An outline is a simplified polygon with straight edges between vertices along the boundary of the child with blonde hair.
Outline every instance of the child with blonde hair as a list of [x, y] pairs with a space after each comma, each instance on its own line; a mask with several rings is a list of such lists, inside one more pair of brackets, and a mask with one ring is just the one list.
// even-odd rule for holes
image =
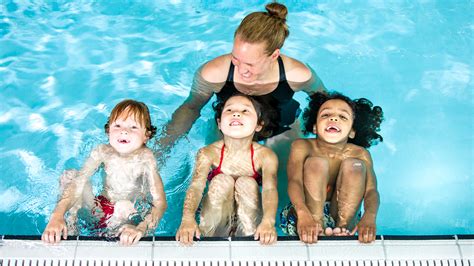
[[[42, 236], [43, 241], [49, 243], [58, 243], [62, 236], [65, 240], [69, 233], [76, 233], [77, 211], [83, 207], [91, 208], [98, 221], [95, 228], [107, 230], [105, 235], [119, 235], [121, 244], [128, 245], [137, 243], [141, 237], [149, 233], [153, 233], [167, 206], [162, 180], [158, 172], [155, 159], [151, 150], [146, 147], [146, 143], [156, 133], [156, 128], [151, 125], [151, 120], [148, 108], [144, 103], [131, 100], [124, 100], [115, 106], [105, 125], [105, 131], [108, 136], [109, 144], [101, 144], [94, 148], [82, 167], [79, 171], [66, 171], [61, 180], [62, 193]], [[89, 179], [102, 166], [105, 172], [104, 185], [100, 195], [96, 197], [93, 196]], [[137, 201], [151, 201], [151, 208], [137, 219], [138, 212], [136, 208]], [[68, 211], [66, 223], [65, 215]]]
[[[193, 244], [193, 237], [208, 236], [252, 236], [263, 244], [270, 244], [276, 241], [275, 219], [278, 201], [276, 176], [278, 163], [275, 153], [270, 149], [253, 141], [258, 137], [264, 137], [272, 133], [267, 131], [266, 126], [271, 124], [270, 114], [262, 103], [251, 97], [243, 94], [236, 94], [214, 105], [216, 112], [216, 120], [219, 128], [223, 135], [223, 139], [200, 149], [197, 155], [193, 177], [184, 202], [182, 221], [176, 235], [176, 240], [186, 244]], [[207, 181], [209, 181], [208, 190], [203, 199], [198, 226], [195, 215], [203, 196]], [[260, 204], [260, 189], [262, 202]]]

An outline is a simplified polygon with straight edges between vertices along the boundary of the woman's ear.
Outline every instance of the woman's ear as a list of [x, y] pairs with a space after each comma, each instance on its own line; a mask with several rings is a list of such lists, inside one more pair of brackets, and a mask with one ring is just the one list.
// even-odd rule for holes
[[352, 128], [349, 134], [349, 138], [354, 139], [356, 134], [355, 130], [353, 129]]
[[277, 59], [280, 55], [280, 49], [275, 49], [275, 50], [270, 56], [272, 60], [273, 60]]

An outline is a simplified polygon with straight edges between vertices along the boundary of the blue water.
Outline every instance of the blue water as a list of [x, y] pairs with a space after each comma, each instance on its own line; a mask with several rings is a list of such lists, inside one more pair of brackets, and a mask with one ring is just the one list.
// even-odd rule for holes
[[[101, 1], [93, 3], [86, 1], [13, 1], [1, 0], [0, 8], [0, 234], [41, 234], [58, 196], [58, 177], [64, 169], [79, 167], [93, 146], [107, 141], [103, 126], [112, 107], [123, 98], [133, 98], [149, 104], [154, 125], [162, 126], [188, 94], [194, 71], [204, 62], [231, 50], [234, 30], [245, 15], [252, 11], [263, 9], [265, 1]], [[377, 222], [379, 234], [474, 234], [473, 129], [473, 30], [472, 1], [426, 1], [288, 1], [290, 34], [283, 49], [283, 53], [301, 60], [315, 69], [328, 88], [341, 91], [352, 97], [366, 97], [383, 107], [386, 119], [382, 126], [383, 143], [371, 148], [381, 196], [381, 205]], [[170, 207], [155, 234], [172, 236], [179, 225], [184, 194], [188, 185], [196, 151], [204, 145], [208, 127], [214, 122], [212, 110], [208, 104], [188, 136], [179, 142], [161, 173]], [[283, 175], [279, 189], [281, 206], [288, 201]], [[297, 98], [305, 107], [305, 94], [298, 94]], [[101, 179], [99, 174], [92, 177], [96, 184]]]

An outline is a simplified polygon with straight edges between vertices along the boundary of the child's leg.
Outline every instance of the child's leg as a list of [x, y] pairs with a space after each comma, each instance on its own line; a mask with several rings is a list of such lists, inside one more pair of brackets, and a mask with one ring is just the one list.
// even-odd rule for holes
[[304, 164], [303, 175], [303, 182], [305, 194], [305, 200], [306, 204], [315, 220], [320, 223], [323, 228], [324, 226], [323, 221], [323, 217], [324, 205], [326, 200], [327, 194], [327, 185], [329, 178], [329, 163], [327, 159], [320, 157], [311, 157], [306, 160]]
[[228, 236], [230, 231], [231, 224], [231, 220], [234, 210], [234, 179], [231, 177], [220, 173], [219, 175], [215, 176], [210, 183], [208, 191], [203, 200], [199, 227], [203, 236]]
[[351, 158], [353, 159], [346, 159], [342, 161], [336, 183], [336, 193], [334, 193], [331, 202], [331, 215], [336, 218], [337, 227], [349, 229], [350, 230], [354, 228], [355, 224], [355, 215], [359, 210], [364, 195], [366, 176], [366, 168], [364, 162], [360, 160]]
[[236, 236], [247, 236], [252, 235], [255, 233], [258, 221], [260, 219], [261, 213], [259, 191], [258, 185], [255, 179], [248, 177], [239, 177], [235, 183], [235, 198], [237, 205], [237, 220], [238, 222], [236, 232]]

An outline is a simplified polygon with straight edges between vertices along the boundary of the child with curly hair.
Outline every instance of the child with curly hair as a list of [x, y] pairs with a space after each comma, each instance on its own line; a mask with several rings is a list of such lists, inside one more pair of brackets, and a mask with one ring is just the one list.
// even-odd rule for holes
[[[198, 151], [193, 177], [184, 202], [182, 221], [176, 235], [176, 240], [184, 244], [192, 244], [194, 236], [198, 238], [202, 236], [252, 236], [263, 244], [270, 244], [276, 241], [275, 217], [278, 203], [276, 174], [278, 165], [276, 154], [270, 149], [254, 141], [259, 137], [267, 137], [272, 133], [267, 130], [266, 126], [271, 124], [270, 113], [263, 103], [250, 96], [242, 94], [236, 94], [214, 105], [216, 122], [223, 135], [223, 139], [202, 148]], [[209, 183], [207, 192], [203, 198], [199, 226], [195, 218], [195, 215], [202, 198], [207, 183]]]
[[[113, 109], [105, 126], [105, 131], [108, 136], [109, 144], [101, 144], [94, 148], [82, 167], [79, 171], [72, 170], [66, 171], [60, 179], [62, 190], [60, 198], [42, 235], [42, 241], [49, 243], [58, 243], [62, 236], [66, 240], [68, 233], [77, 234], [77, 211], [83, 207], [90, 208], [98, 220], [95, 229], [103, 230], [105, 236], [112, 236], [119, 235], [121, 244], [128, 245], [137, 243], [141, 237], [149, 233], [153, 233], [167, 206], [162, 180], [158, 172], [155, 159], [151, 150], [146, 147], [146, 142], [156, 133], [156, 127], [152, 126], [148, 108], [144, 103], [131, 100], [124, 100], [117, 104]], [[106, 174], [102, 191], [99, 196], [94, 197], [89, 179], [100, 167], [104, 168]], [[150, 201], [150, 207], [139, 214], [135, 207], [138, 201]]]
[[[359, 241], [366, 243], [374, 241], [376, 236], [376, 217], [379, 205], [379, 194], [371, 156], [367, 148], [383, 139], [378, 133], [383, 117], [382, 109], [378, 106], [373, 107], [372, 103], [364, 98], [353, 100], [337, 92], [327, 94], [319, 92], [310, 97], [310, 102], [303, 114], [304, 133], [314, 133], [317, 138], [297, 139], [292, 144], [287, 166], [288, 178], [288, 191], [291, 204], [284, 208], [280, 216], [282, 230], [289, 235], [298, 235], [301, 240], [306, 243], [315, 243], [318, 239], [318, 235], [354, 235], [357, 231]], [[364, 204], [364, 214], [360, 217], [362, 200]]]

